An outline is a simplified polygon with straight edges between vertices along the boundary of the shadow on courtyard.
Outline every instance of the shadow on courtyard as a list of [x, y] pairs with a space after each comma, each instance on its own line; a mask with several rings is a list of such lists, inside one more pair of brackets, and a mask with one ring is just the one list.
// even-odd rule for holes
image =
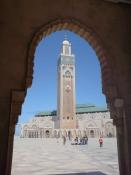
[[96, 172], [92, 172], [84, 173], [83, 172], [79, 173], [71, 173], [57, 174], [52, 174], [55, 175], [107, 175], [107, 174], [97, 171]]

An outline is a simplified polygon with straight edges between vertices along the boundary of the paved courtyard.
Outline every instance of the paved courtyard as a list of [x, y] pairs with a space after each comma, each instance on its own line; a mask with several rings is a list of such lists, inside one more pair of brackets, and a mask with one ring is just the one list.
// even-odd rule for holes
[[14, 147], [12, 167], [12, 175], [52, 175], [52, 174], [56, 175], [60, 174], [73, 175], [119, 175], [117, 154], [116, 139], [112, 138], [104, 139], [104, 144], [103, 148], [99, 148], [98, 139], [89, 139], [88, 145], [71, 145], [68, 140], [67, 144], [62, 146], [62, 140], [57, 141], [56, 139], [41, 139], [39, 138], [35, 139], [29, 138], [15, 138], [14, 143]]

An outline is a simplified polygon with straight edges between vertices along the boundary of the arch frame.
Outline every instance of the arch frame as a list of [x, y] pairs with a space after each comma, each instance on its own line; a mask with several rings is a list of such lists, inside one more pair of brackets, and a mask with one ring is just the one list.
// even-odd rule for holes
[[[117, 96], [117, 91], [113, 78], [113, 71], [109, 58], [109, 54], [106, 49], [104, 43], [95, 30], [84, 24], [78, 20], [77, 19], [69, 18], [63, 18], [59, 19], [53, 19], [52, 21], [42, 25], [37, 31], [35, 31], [30, 41], [29, 42], [29, 46], [27, 50], [26, 68], [25, 79], [25, 85], [24, 89], [15, 89], [11, 90], [11, 109], [10, 118], [9, 131], [8, 144], [7, 165], [6, 174], [11, 171], [12, 156], [13, 142], [14, 132], [15, 126], [18, 120], [18, 117], [21, 113], [21, 107], [24, 101], [27, 92], [27, 88], [31, 86], [32, 84], [33, 77], [34, 59], [35, 51], [38, 44], [43, 38], [47, 36], [53, 32], [61, 30], [68, 30], [73, 32], [77, 34], [88, 42], [92, 47], [95, 51], [100, 63], [102, 79], [102, 92], [106, 95], [107, 101], [107, 103], [111, 99]], [[18, 111], [17, 113], [15, 112]]]
[[113, 70], [109, 60], [109, 52], [107, 55], [107, 50], [104, 45], [104, 43], [100, 37], [98, 35], [96, 31], [92, 29], [88, 26], [80, 22], [79, 20], [70, 18], [63, 18], [59, 19], [55, 19], [48, 23], [43, 25], [33, 36], [30, 42], [28, 51], [27, 56], [27, 68], [25, 86], [27, 88], [31, 86], [32, 84], [33, 77], [34, 57], [36, 48], [39, 42], [45, 37], [54, 32], [61, 30], [68, 30], [77, 34], [84, 39], [91, 45], [95, 52], [98, 57], [100, 63], [102, 78], [102, 92], [106, 95], [113, 95], [116, 94], [116, 88], [115, 88], [112, 74]]

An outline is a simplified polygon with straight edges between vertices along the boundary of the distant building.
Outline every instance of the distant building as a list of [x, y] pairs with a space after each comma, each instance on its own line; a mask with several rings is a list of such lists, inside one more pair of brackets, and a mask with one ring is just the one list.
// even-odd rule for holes
[[55, 127], [57, 120], [56, 111], [51, 111], [41, 112], [35, 115], [28, 123], [24, 124], [21, 125], [21, 135], [22, 137], [31, 138], [36, 138], [41, 137], [39, 138], [50, 137], [59, 137], [64, 134], [68, 136], [69, 132], [73, 136], [77, 135], [80, 136], [88, 135], [88, 137], [97, 137], [101, 136], [106, 137], [115, 137], [116, 135], [116, 131], [115, 127], [112, 122], [112, 119], [110, 119], [110, 113], [107, 108], [100, 108], [93, 105], [89, 105], [83, 104], [85, 105], [77, 105], [76, 110], [76, 129], [72, 128], [64, 129], [56, 129]]
[[21, 126], [21, 136], [24, 137], [36, 138], [41, 137], [59, 137], [63, 135], [71, 137], [75, 137], [77, 136], [81, 137], [85, 135], [89, 137], [97, 137], [101, 136], [108, 137], [116, 136], [116, 132], [111, 119], [110, 118], [110, 114], [107, 108], [99, 108], [94, 105], [76, 105], [75, 94], [75, 57], [73, 53], [72, 55], [71, 48], [71, 44], [66, 38], [62, 44], [61, 52], [58, 61], [58, 65], [57, 69], [58, 75], [58, 86], [57, 111], [52, 111], [36, 114], [34, 118], [27, 123]]

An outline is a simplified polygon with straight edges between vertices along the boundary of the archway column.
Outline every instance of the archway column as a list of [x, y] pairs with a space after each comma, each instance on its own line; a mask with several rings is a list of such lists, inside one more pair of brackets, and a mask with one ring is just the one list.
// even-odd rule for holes
[[131, 104], [129, 105], [125, 105], [124, 108], [124, 113], [123, 117], [124, 123], [125, 139], [125, 153], [127, 170], [127, 174], [130, 175], [131, 173]]
[[131, 173], [131, 146], [130, 148], [131, 142], [131, 138], [130, 140], [131, 132], [131, 127], [130, 122], [131, 124], [131, 117], [130, 119], [131, 113], [131, 108], [125, 107], [124, 100], [120, 98], [116, 98], [114, 101], [114, 110], [115, 108], [114, 115], [114, 124], [116, 125], [117, 135], [117, 139], [118, 155], [119, 165], [120, 175], [130, 175]]
[[110, 85], [106, 87], [105, 91], [107, 103], [110, 110], [110, 115], [113, 120], [114, 125], [116, 125], [116, 133], [117, 139], [118, 157], [119, 165], [120, 175], [130, 175], [131, 173], [129, 169], [129, 164], [128, 157], [126, 149], [127, 142], [126, 137], [127, 133], [125, 127], [126, 129], [125, 121], [126, 119], [124, 105], [124, 101], [120, 96], [118, 92], [118, 90], [115, 85]]
[[7, 165], [8, 167], [7, 163], [8, 151], [7, 153], [8, 148], [8, 144], [9, 132], [9, 124], [10, 108], [10, 99], [3, 98], [0, 102], [0, 117], [1, 115], [0, 124], [0, 139], [1, 137], [0, 142], [0, 173], [1, 175], [5, 175], [6, 173]]
[[[25, 97], [25, 91], [12, 91], [11, 99], [10, 114], [9, 120], [8, 133], [7, 147], [5, 151], [6, 151], [6, 157], [5, 155], [6, 161], [6, 168], [2, 170], [5, 170], [5, 173], [4, 171], [0, 171], [0, 174], [5, 175], [9, 175], [11, 174], [12, 158], [13, 150], [12, 152], [13, 148], [14, 136], [15, 131], [15, 127], [17, 123], [18, 119], [18, 117], [21, 113], [21, 107]], [[7, 133], [7, 132], [8, 131], [4, 132]], [[3, 158], [4, 160], [4, 155]]]
[[118, 157], [119, 165], [120, 175], [122, 175], [126, 174], [126, 164], [125, 149], [125, 135], [124, 131], [123, 118], [123, 100], [121, 99], [116, 99], [112, 102], [114, 103], [113, 107], [113, 111], [111, 111], [111, 115], [113, 113], [114, 124], [116, 125], [117, 135], [117, 141], [118, 153]]

